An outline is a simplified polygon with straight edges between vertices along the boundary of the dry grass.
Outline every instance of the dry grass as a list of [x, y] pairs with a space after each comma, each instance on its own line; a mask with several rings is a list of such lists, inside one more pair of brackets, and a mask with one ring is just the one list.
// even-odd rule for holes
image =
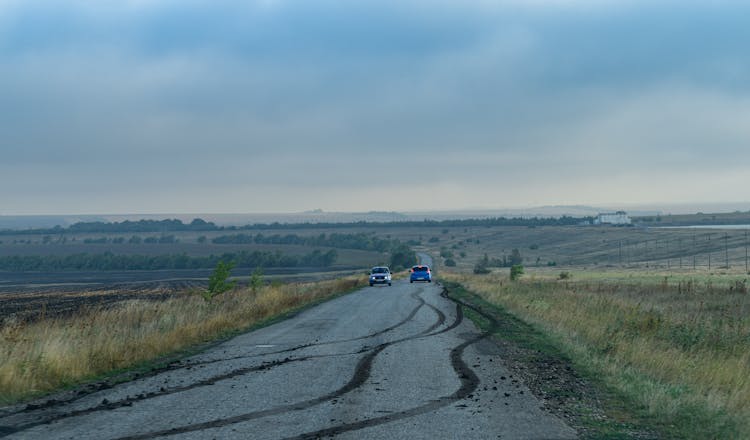
[[205, 302], [200, 295], [187, 293], [183, 296], [159, 302], [134, 300], [124, 302], [109, 308], [93, 308], [71, 317], [45, 320], [29, 324], [19, 323], [8, 323], [0, 329], [0, 404], [6, 404], [49, 392], [116, 370], [125, 368], [214, 339], [230, 332], [239, 331], [296, 308], [347, 291], [364, 284], [362, 277], [350, 277], [336, 280], [264, 287], [254, 294], [248, 289], [237, 289], [214, 299], [211, 303]]
[[556, 280], [549, 274], [532, 274], [520, 282], [509, 282], [507, 273], [497, 273], [487, 276], [442, 274], [527, 321], [533, 323], [555, 338], [580, 362], [633, 403], [634, 407], [659, 424], [664, 431], [680, 438], [750, 438], [750, 297], [745, 280], [738, 277], [682, 274], [678, 277], [657, 274], [621, 273], [613, 277], [609, 274], [573, 273], [572, 280]]

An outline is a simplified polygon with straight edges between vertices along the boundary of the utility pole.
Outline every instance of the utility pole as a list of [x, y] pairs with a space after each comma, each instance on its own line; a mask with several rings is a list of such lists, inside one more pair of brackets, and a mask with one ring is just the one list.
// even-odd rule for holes
[[678, 241], [678, 245], [679, 263], [679, 268], [682, 269], [682, 238], [679, 238]]
[[709, 232], [708, 237], [708, 243], [709, 241], [708, 249], [708, 266], [709, 272], [711, 269], [711, 242], [710, 244], [711, 239], [711, 235]]
[[619, 264], [622, 265], [622, 240], [619, 240]]

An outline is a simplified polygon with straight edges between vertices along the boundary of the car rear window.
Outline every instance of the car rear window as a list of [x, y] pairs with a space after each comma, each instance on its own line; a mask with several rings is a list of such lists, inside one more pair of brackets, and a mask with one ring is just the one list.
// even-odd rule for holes
[[426, 272], [428, 271], [428, 267], [424, 266], [416, 266], [412, 268], [414, 272]]

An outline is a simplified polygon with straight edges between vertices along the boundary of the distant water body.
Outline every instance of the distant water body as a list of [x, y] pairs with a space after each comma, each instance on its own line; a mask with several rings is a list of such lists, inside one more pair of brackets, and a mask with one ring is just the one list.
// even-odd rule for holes
[[683, 229], [741, 229], [739, 230], [746, 229], [750, 229], [750, 224], [743, 224], [741, 225], [701, 225], [679, 226], [659, 226], [658, 228]]

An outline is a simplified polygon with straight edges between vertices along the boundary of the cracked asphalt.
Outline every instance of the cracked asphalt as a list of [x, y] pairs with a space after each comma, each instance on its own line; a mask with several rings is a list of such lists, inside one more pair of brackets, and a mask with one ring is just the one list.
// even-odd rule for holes
[[0, 436], [9, 439], [141, 439], [164, 438], [189, 439], [305, 439], [328, 438], [353, 439], [434, 439], [438, 438], [519, 439], [576, 439], [576, 432], [559, 419], [541, 410], [541, 404], [522, 383], [505, 369], [497, 346], [469, 321], [436, 283], [416, 285], [401, 279], [390, 286], [369, 287], [311, 308], [288, 320], [237, 337], [145, 377], [103, 389], [67, 393], [67, 397], [19, 407], [0, 409]]

